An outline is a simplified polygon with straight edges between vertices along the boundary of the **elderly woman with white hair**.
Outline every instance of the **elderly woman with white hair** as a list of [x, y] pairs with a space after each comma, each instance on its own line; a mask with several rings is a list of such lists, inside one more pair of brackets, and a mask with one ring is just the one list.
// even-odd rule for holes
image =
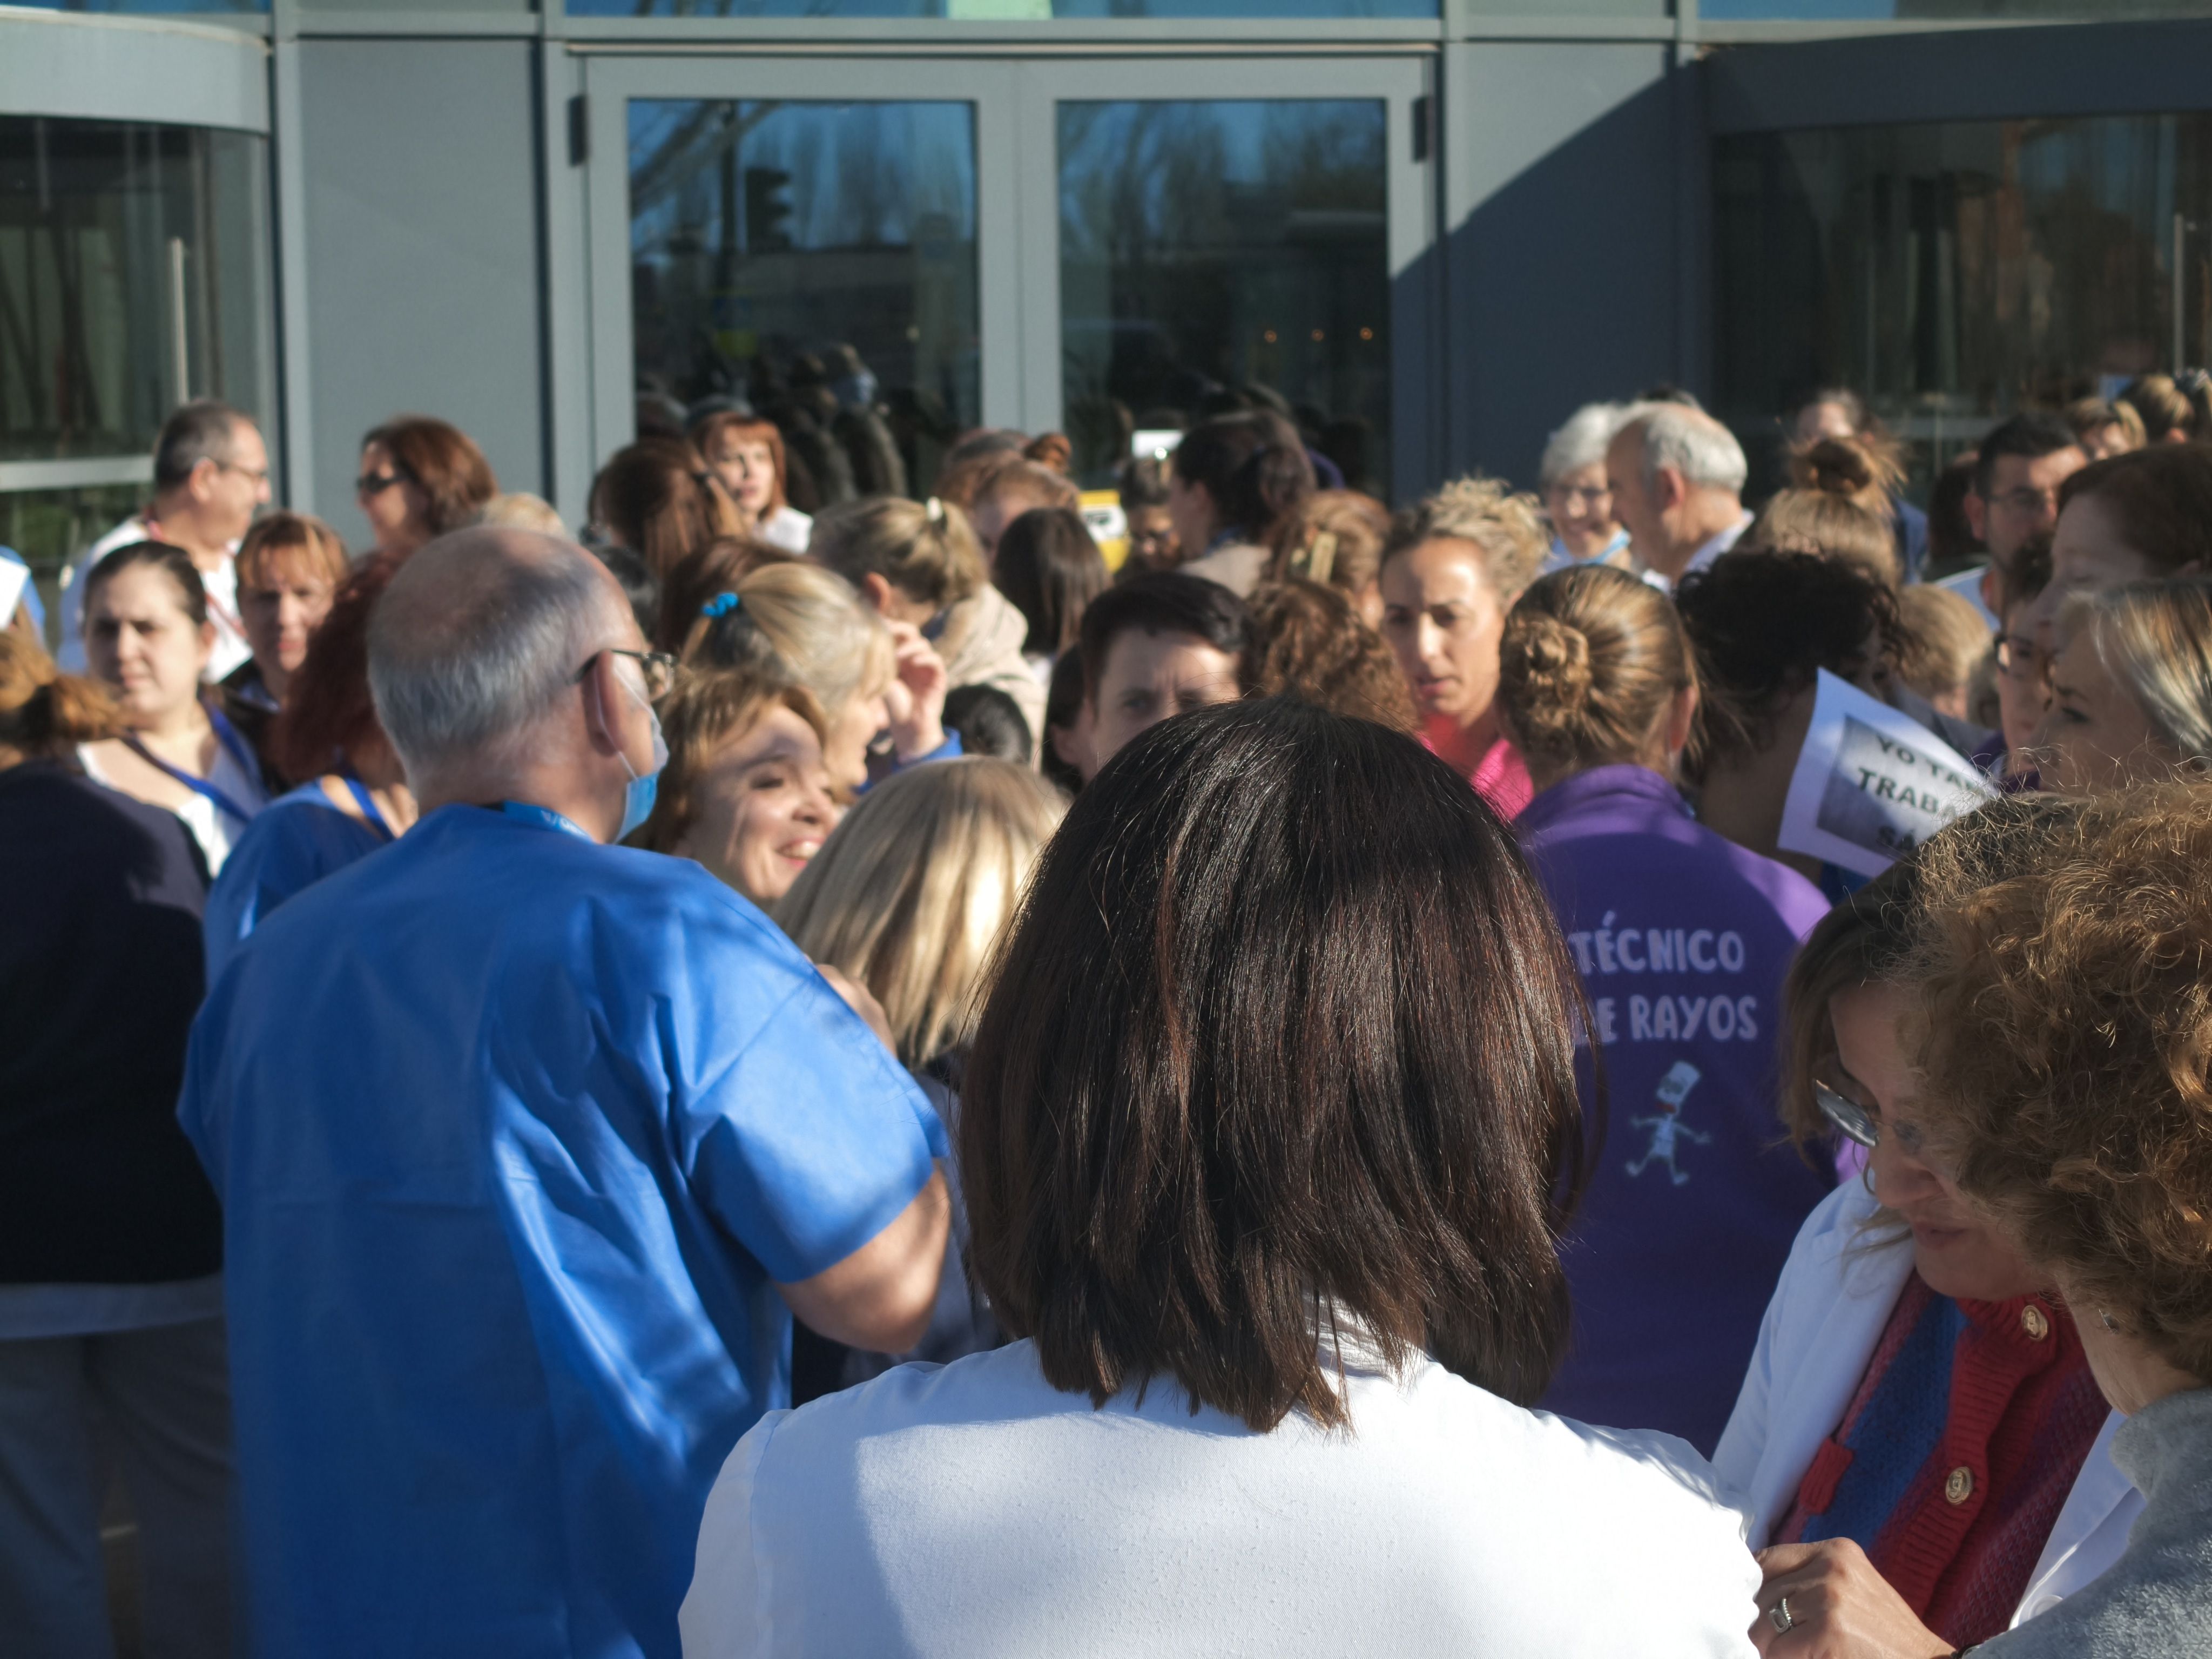
[[1540, 463], [1540, 489], [1553, 535], [1542, 574], [1586, 563], [1601, 563], [1626, 568], [1630, 565], [1629, 534], [1615, 521], [1605, 464], [1607, 447], [1627, 410], [1618, 404], [1592, 403], [1579, 407], [1547, 440]]

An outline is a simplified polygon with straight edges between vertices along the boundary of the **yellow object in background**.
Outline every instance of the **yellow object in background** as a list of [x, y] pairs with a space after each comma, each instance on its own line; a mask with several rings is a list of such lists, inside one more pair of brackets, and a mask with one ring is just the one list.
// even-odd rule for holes
[[1127, 522], [1116, 489], [1084, 491], [1079, 497], [1079, 512], [1098, 545], [1109, 572], [1117, 572], [1128, 555]]

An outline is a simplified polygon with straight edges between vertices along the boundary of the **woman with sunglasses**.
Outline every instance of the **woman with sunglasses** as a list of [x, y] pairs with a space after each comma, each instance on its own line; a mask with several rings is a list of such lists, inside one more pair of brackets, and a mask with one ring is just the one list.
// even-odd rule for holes
[[374, 552], [395, 554], [409, 552], [436, 536], [470, 525], [499, 490], [495, 477], [482, 451], [467, 434], [447, 422], [423, 416], [401, 416], [374, 429], [363, 440], [356, 501], [374, 534]]
[[[1854, 1623], [1874, 1655], [1939, 1654], [1977, 1644], [2057, 1604], [2118, 1558], [2140, 1501], [2106, 1453], [2112, 1426], [2071, 1319], [2041, 1274], [1924, 1159], [1914, 1112], [1919, 1082], [1897, 1026], [1915, 998], [1907, 977], [1921, 923], [1918, 866], [1908, 860], [1841, 903], [1806, 939], [1787, 982], [1784, 1119], [1808, 1156], [1825, 1159], [1839, 1134], [1867, 1150], [1864, 1177], [1844, 1183], [1808, 1218], [1772, 1297], [1742, 1391], [1713, 1459], [1724, 1482], [1750, 1497], [1753, 1547], [1790, 1559], [1788, 1547], [1849, 1539], [1863, 1554]], [[1786, 1635], [1795, 1618], [1784, 1599], [1762, 1597], [1761, 1651]], [[1992, 880], [2002, 875], [2008, 844], [1987, 842]]]

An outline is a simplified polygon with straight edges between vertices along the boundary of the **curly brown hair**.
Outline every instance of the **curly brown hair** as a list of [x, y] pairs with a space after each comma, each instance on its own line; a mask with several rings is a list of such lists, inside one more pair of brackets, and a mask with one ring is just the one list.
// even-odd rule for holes
[[[2087, 799], [2060, 814], [2006, 803], [1984, 809], [1930, 842], [1923, 854], [1924, 933], [1912, 972], [1921, 988], [1922, 1110], [1932, 1138], [1954, 1159], [1959, 1185], [2055, 1278], [2077, 1312], [2094, 1310], [2197, 1379], [2212, 1381], [2212, 791], [2179, 783]], [[2021, 838], [2024, 825], [2035, 843], [2023, 869], [1991, 883], [1980, 846], [1993, 838]]]
[[1541, 516], [1541, 505], [1533, 495], [1515, 492], [1501, 480], [1476, 475], [1456, 479], [1395, 515], [1381, 555], [1381, 566], [1425, 542], [1437, 539], [1465, 540], [1482, 553], [1485, 570], [1501, 602], [1509, 607], [1540, 574], [1550, 540]]
[[1257, 690], [1263, 695], [1287, 694], [1335, 713], [1368, 720], [1410, 733], [1418, 725], [1408, 690], [1387, 643], [1363, 622], [1341, 589], [1316, 581], [1293, 579], [1263, 586], [1252, 596], [1251, 610], [1258, 647]]

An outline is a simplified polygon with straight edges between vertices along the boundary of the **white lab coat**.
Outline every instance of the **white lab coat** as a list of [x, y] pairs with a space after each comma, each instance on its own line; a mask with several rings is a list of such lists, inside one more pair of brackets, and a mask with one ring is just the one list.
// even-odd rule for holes
[[[1715, 1469], [1752, 1505], [1751, 1547], [1762, 1547], [1790, 1506], [1819, 1447], [1841, 1421], [1909, 1274], [1912, 1258], [1909, 1239], [1889, 1240], [1865, 1225], [1880, 1207], [1861, 1181], [1848, 1181], [1815, 1208], [1802, 1225], [1768, 1308], [1737, 1404], [1714, 1454]], [[2114, 1412], [2100, 1432], [2058, 1516], [2010, 1624], [2015, 1627], [2081, 1589], [2119, 1558], [2143, 1500], [2108, 1455], [2112, 1437], [2123, 1419]]]

